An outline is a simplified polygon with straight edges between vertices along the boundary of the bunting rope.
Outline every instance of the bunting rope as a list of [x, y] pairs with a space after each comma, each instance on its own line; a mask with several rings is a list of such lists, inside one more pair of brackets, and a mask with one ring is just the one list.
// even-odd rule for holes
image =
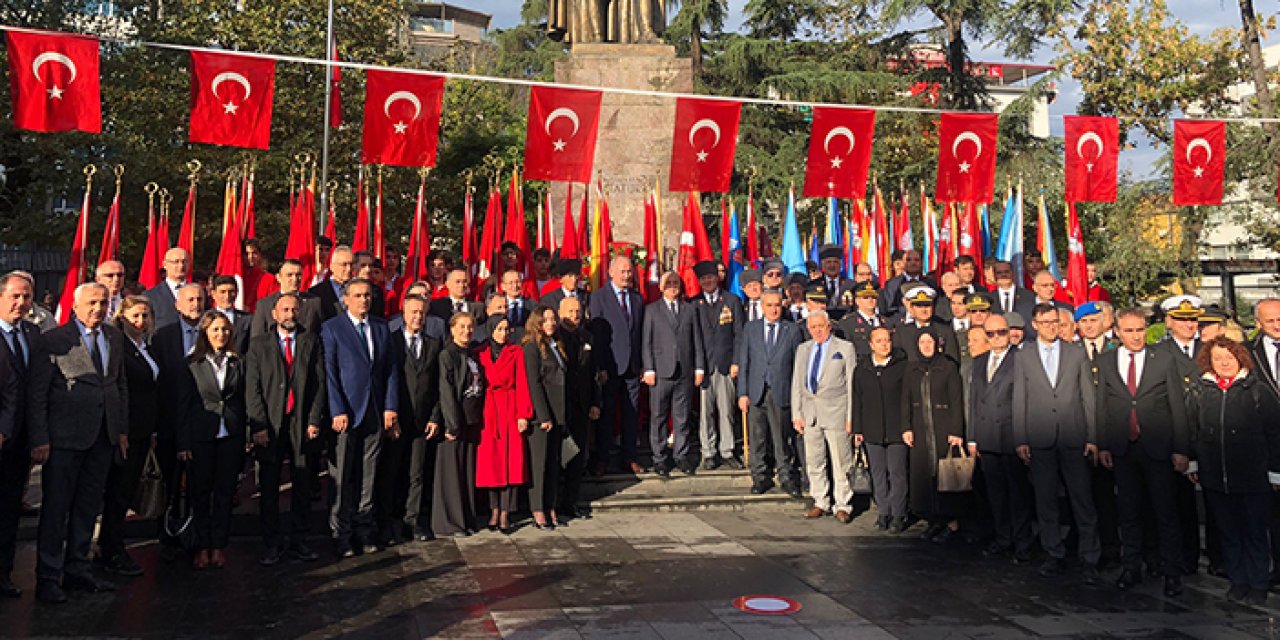
[[[169, 50], [239, 56], [331, 68], [396, 72], [450, 79], [528, 87], [550, 87], [591, 91], [621, 95], [655, 97], [671, 99], [688, 98], [770, 106], [790, 107], [863, 109], [881, 112], [936, 114], [993, 113], [989, 111], [980, 111], [903, 106], [816, 102], [796, 100], [686, 93], [564, 83], [398, 67], [279, 54], [251, 52], [122, 38], [74, 32], [54, 31], [4, 25], [0, 25], [0, 29], [23, 33], [84, 37], [112, 43]], [[1259, 124], [1268, 123], [1280, 123], [1280, 117], [1222, 117], [1185, 115], [1178, 117], [1171, 115], [1167, 117], [1114, 116], [1119, 120], [1130, 122], [1170, 122], [1176, 120], [1201, 121], [1218, 121]], [[1049, 115], [1049, 119], [1062, 120], [1066, 115]]]

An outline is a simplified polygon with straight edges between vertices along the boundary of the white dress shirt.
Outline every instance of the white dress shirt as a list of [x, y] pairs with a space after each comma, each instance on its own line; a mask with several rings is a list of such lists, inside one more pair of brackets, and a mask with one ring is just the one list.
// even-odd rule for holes
[[1134, 383], [1135, 386], [1140, 385], [1145, 362], [1145, 350], [1134, 352], [1122, 346], [1118, 350], [1117, 366], [1120, 377], [1127, 384], [1129, 383], [1128, 370], [1131, 359], [1136, 359], [1135, 364], [1136, 368], [1135, 371], [1137, 380]]
[[[211, 353], [206, 355], [207, 360], [213, 368], [218, 387], [221, 391], [225, 385], [229, 359], [229, 355], [225, 353], [219, 354]], [[219, 430], [216, 438], [219, 440], [230, 436], [229, 432], [226, 426], [225, 418], [220, 418]]]
[[362, 320], [356, 317], [348, 311], [347, 314], [348, 318], [352, 323], [359, 337], [360, 332], [360, 325], [364, 324], [364, 332], [367, 351], [371, 361], [374, 357], [374, 344], [372, 336], [372, 332], [368, 317]]

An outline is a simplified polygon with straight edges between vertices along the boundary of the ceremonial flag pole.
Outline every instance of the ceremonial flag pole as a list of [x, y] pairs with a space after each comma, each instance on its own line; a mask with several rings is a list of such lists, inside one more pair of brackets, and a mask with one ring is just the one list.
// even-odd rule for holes
[[[332, 119], [332, 95], [334, 87], [333, 76], [334, 67], [332, 63], [335, 48], [334, 35], [334, 0], [327, 0], [326, 45], [325, 84], [324, 100], [323, 125], [320, 184], [327, 184], [328, 179], [330, 136], [330, 126]], [[321, 190], [320, 211], [324, 211], [327, 203], [327, 195], [325, 190]], [[320, 219], [317, 226], [317, 233], [322, 235], [324, 231], [325, 220]]]

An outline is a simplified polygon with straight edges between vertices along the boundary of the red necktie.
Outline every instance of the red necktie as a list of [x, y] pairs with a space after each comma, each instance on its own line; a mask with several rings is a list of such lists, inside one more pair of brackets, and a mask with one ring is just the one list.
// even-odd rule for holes
[[[1127, 385], [1128, 390], [1131, 397], [1136, 398], [1138, 388], [1137, 371], [1136, 364], [1137, 354], [1129, 352], [1130, 357], [1128, 366]], [[1129, 415], [1129, 438], [1130, 442], [1136, 441], [1140, 435], [1140, 430], [1135, 402], [1131, 407], [1131, 411]]]
[[286, 372], [288, 379], [288, 389], [286, 410], [286, 414], [291, 414], [294, 408], [294, 392], [292, 386], [292, 372], [294, 360], [294, 356], [291, 336], [287, 336], [283, 338], [284, 346], [283, 352], [285, 363]]

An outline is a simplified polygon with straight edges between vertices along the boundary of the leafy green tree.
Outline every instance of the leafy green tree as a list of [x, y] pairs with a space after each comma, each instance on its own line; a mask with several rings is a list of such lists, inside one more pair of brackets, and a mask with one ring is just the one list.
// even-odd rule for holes
[[693, 75], [696, 81], [702, 77], [704, 60], [704, 40], [722, 35], [729, 8], [726, 0], [682, 0], [676, 13], [667, 26], [665, 37], [671, 43], [676, 45], [678, 52], [691, 58], [693, 67]]

